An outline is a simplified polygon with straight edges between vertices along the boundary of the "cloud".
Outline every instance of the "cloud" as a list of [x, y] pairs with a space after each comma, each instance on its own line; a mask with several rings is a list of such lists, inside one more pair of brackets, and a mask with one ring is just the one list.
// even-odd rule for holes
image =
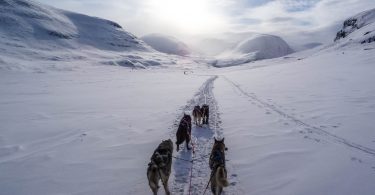
[[293, 21], [296, 19], [292, 17], [275, 17], [271, 19], [268, 21], [276, 23], [281, 22], [286, 22]]
[[281, 4], [283, 4], [285, 10], [289, 12], [295, 12], [304, 11], [309, 9], [315, 6], [320, 0], [280, 0]]
[[275, 34], [279, 35], [298, 34], [295, 32], [316, 32], [322, 29], [328, 29], [332, 30], [331, 26], [336, 26], [345, 19], [362, 11], [375, 7], [375, 0], [317, 0], [108, 0], [104, 1], [100, 0], [38, 0], [41, 2], [49, 4], [56, 7], [116, 21], [122, 25], [125, 29], [138, 35], [142, 35], [150, 33], [163, 33], [178, 36], [178, 34], [204, 34], [216, 32], [239, 31], [243, 32], [248, 31]]
[[[278, 31], [291, 32], [301, 30], [313, 30], [329, 26], [334, 25], [359, 12], [375, 7], [375, 1], [371, 0], [348, 0], [344, 1], [334, 0], [277, 0], [273, 1], [270, 1], [262, 5], [253, 7], [247, 7], [242, 9], [240, 16], [235, 17], [248, 18], [259, 21], [260, 23], [253, 25], [243, 25], [243, 28], [250, 31], [271, 32], [280, 32]], [[236, 23], [237, 29], [240, 24]]]

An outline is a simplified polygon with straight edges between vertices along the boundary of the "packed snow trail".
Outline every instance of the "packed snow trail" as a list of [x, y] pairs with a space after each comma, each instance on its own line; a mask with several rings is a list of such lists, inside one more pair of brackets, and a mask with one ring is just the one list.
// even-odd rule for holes
[[[188, 151], [184, 143], [180, 145], [180, 152], [172, 154], [177, 158], [173, 158], [172, 172], [169, 181], [169, 183], [171, 194], [189, 194], [189, 190], [191, 195], [198, 195], [203, 194], [209, 180], [211, 171], [209, 167], [209, 157], [213, 144], [214, 137], [223, 138], [223, 130], [220, 126], [221, 122], [216, 100], [213, 94], [213, 84], [217, 76], [213, 76], [206, 81], [192, 99], [188, 101], [186, 106], [182, 110], [190, 115], [195, 105], [201, 105], [205, 104], [209, 105], [210, 111], [209, 125], [207, 126], [197, 127], [193, 122], [192, 127], [192, 142], [195, 152], [193, 155], [192, 150]], [[229, 161], [226, 164], [230, 186], [224, 188], [223, 194], [228, 195], [243, 194], [237, 185], [238, 183], [237, 174], [235, 174], [234, 170]], [[171, 131], [170, 136], [175, 141], [175, 133], [182, 115], [176, 118], [173, 130]], [[209, 185], [206, 194], [211, 194], [210, 186]], [[190, 187], [190, 178], [191, 180], [191, 190]], [[226, 152], [230, 152], [230, 148], [229, 150]]]
[[308, 124], [287, 113], [273, 105], [262, 100], [257, 97], [256, 94], [247, 92], [242, 89], [239, 84], [236, 83], [228, 78], [224, 76], [220, 76], [223, 78], [229, 83], [237, 90], [244, 95], [254, 101], [255, 101], [263, 106], [272, 110], [282, 116], [290, 120], [299, 125], [304, 127], [305, 130], [301, 130], [300, 133], [306, 134], [305, 133], [318, 135], [319, 136], [323, 136], [327, 141], [329, 140], [335, 143], [337, 143], [348, 147], [352, 149], [358, 150], [374, 157], [375, 157], [375, 149], [369, 148], [353, 142], [329, 132], [323, 129], [310, 124]]

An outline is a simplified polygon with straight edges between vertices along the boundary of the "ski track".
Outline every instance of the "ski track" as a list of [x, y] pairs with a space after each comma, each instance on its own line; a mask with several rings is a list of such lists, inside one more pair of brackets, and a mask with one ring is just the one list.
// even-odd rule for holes
[[[369, 148], [356, 143], [352, 142], [351, 141], [329, 132], [323, 129], [307, 123], [289, 114], [278, 108], [274, 105], [266, 102], [257, 97], [255, 93], [249, 93], [243, 90], [240, 86], [240, 85], [231, 80], [225, 76], [221, 75], [220, 77], [224, 78], [225, 80], [233, 86], [233, 88], [240, 92], [242, 94], [266, 108], [270, 109], [278, 114], [302, 127], [304, 127], [305, 131], [302, 130], [298, 132], [305, 134], [305, 133], [314, 134], [320, 136], [326, 140], [335, 143], [342, 145], [361, 152], [371, 156], [375, 158], [375, 149]], [[305, 136], [305, 138], [309, 138], [307, 137]]]
[[[190, 115], [195, 105], [201, 105], [205, 103], [209, 105], [210, 110], [209, 126], [197, 127], [193, 122], [192, 127], [192, 140], [195, 153], [186, 149], [185, 143], [180, 145], [180, 151], [174, 154], [175, 157], [188, 160], [193, 160], [193, 163], [179, 159], [173, 158], [172, 172], [169, 181], [169, 187], [172, 195], [184, 195], [189, 194], [189, 187], [191, 195], [198, 195], [203, 194], [209, 180], [211, 171], [209, 167], [209, 157], [213, 143], [214, 137], [223, 138], [223, 130], [220, 126], [221, 122], [216, 100], [215, 100], [212, 89], [213, 89], [213, 84], [217, 76], [213, 76], [203, 83], [203, 84], [193, 98], [187, 102], [187, 105], [182, 108], [182, 113], [175, 120], [172, 130], [169, 135], [175, 143], [175, 135], [178, 124], [184, 112]], [[243, 194], [239, 188], [237, 175], [232, 165], [228, 162], [226, 163], [228, 174], [228, 180], [231, 184], [224, 189], [222, 194], [227, 195]], [[209, 185], [205, 193], [206, 194], [212, 194]], [[191, 189], [190, 186], [190, 174], [191, 176]]]

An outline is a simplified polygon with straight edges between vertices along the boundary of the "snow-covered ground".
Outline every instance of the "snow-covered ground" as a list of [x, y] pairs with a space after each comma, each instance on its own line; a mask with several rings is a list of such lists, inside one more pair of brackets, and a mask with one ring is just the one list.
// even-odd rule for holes
[[[2, 70], [0, 78], [0, 107], [1, 135], [0, 144], [1, 194], [146, 194], [150, 192], [145, 174], [147, 164], [153, 150], [162, 139], [174, 138], [176, 124], [183, 112], [190, 112], [194, 104], [203, 102], [205, 82], [212, 86], [212, 116], [220, 116], [211, 120], [211, 128], [193, 129], [198, 156], [207, 154], [214, 134], [224, 136], [229, 149], [228, 160], [229, 178], [233, 185], [224, 191], [229, 194], [373, 194], [375, 174], [375, 134], [373, 130], [375, 111], [375, 89], [373, 85], [375, 76], [373, 51], [355, 47], [339, 51], [329, 51], [304, 58], [296, 56], [290, 58], [256, 62], [244, 66], [222, 69], [195, 68], [184, 74], [184, 69], [158, 69], [136, 70], [113, 66], [98, 66], [85, 71], [80, 69], [75, 71], [36, 73]], [[187, 171], [191, 165], [174, 159], [174, 168], [170, 183], [173, 194], [187, 194]], [[205, 158], [194, 169], [192, 181], [195, 192], [201, 192], [210, 172]], [[173, 155], [189, 158], [185, 150]], [[213, 81], [213, 75], [219, 76]]]
[[239, 179], [246, 194], [373, 194], [375, 190], [373, 183], [375, 176], [375, 134], [373, 130], [375, 113], [375, 88], [373, 84], [375, 76], [374, 66], [375, 58], [372, 51], [367, 51], [360, 48], [344, 51], [336, 51], [307, 58], [303, 60], [285, 63], [279, 62], [271, 66], [262, 67], [248, 70], [244, 69], [223, 74], [216, 82], [214, 91], [220, 109], [224, 132], [230, 152], [228, 156], [239, 175]]
[[133, 71], [122, 68], [111, 68], [103, 67], [101, 71], [49, 73], [45, 74], [0, 72], [1, 77], [0, 127], [1, 131], [0, 144], [0, 184], [1, 194], [130, 194], [136, 184], [141, 184], [143, 189], [148, 191], [145, 173], [148, 161], [154, 148], [161, 140], [166, 138], [174, 130], [173, 125], [177, 115], [183, 114], [181, 109], [197, 90], [207, 77], [197, 76], [185, 76], [181, 71], [175, 72]]
[[[348, 36], [333, 43], [283, 57], [269, 60], [256, 61], [239, 66], [218, 69], [204, 63], [208, 59], [171, 56], [154, 51], [138, 39], [125, 49], [106, 43], [112, 35], [134, 37], [109, 21], [94, 18], [32, 4], [21, 4], [28, 1], [0, 1], [3, 10], [11, 10], [12, 16], [3, 11], [0, 15], [0, 24], [15, 19], [30, 24], [30, 28], [38, 27], [40, 33], [52, 28], [57, 23], [71, 24], [69, 33], [60, 35], [74, 35], [70, 39], [58, 40], [54, 34], [44, 34], [42, 40], [31, 31], [21, 31], [22, 36], [8, 34], [10, 29], [0, 29], [0, 195], [46, 194], [50, 195], [65, 194], [151, 194], [146, 177], [147, 164], [154, 150], [163, 139], [174, 139], [177, 125], [183, 113], [190, 113], [194, 105], [206, 103], [210, 105], [210, 125], [203, 127], [192, 127], [194, 154], [184, 149], [179, 152], [174, 151], [173, 156], [187, 160], [193, 160], [193, 163], [174, 158], [169, 185], [173, 194], [202, 194], [209, 179], [208, 157], [214, 137], [224, 137], [228, 148], [226, 162], [230, 186], [224, 189], [225, 194], [309, 195], [324, 194], [350, 195], [354, 194], [373, 195], [375, 191], [375, 133], [374, 129], [375, 107], [375, 49], [374, 42], [360, 43], [373, 37], [373, 23], [351, 32]], [[76, 36], [75, 25], [88, 27], [92, 26], [83, 21], [98, 21], [107, 31], [104, 42], [95, 42], [96, 37]], [[22, 20], [24, 13], [39, 17]], [[40, 26], [46, 16], [51, 23]], [[22, 5], [20, 9], [14, 7], [16, 2]]]

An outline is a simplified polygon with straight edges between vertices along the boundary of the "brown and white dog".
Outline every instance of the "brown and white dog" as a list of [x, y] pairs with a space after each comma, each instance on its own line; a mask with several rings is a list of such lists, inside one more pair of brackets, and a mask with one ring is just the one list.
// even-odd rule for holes
[[215, 142], [213, 146], [209, 161], [209, 163], [211, 170], [211, 189], [212, 193], [216, 195], [220, 195], [224, 187], [227, 187], [229, 184], [227, 180], [227, 171], [225, 167], [225, 150], [227, 150], [224, 143], [224, 137], [223, 139], [219, 141], [215, 138]]
[[168, 182], [171, 171], [172, 159], [173, 147], [173, 143], [169, 138], [168, 140], [162, 141], [162, 142], [156, 149], [153, 154], [151, 158], [151, 162], [148, 164], [147, 175], [149, 185], [154, 195], [158, 195], [157, 194], [159, 187], [159, 180], [161, 180], [163, 186], [165, 191], [166, 195], [170, 195], [170, 192], [168, 186]]
[[201, 126], [202, 122], [202, 114], [201, 109], [199, 105], [195, 106], [192, 113], [193, 117], [193, 119], [195, 123], [196, 126]]

